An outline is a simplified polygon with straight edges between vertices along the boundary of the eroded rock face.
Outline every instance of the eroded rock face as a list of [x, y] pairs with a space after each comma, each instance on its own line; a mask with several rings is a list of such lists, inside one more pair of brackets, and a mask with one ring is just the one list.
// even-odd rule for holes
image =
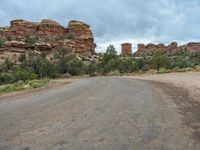
[[130, 43], [125, 43], [121, 44], [121, 55], [124, 56], [131, 56], [132, 54], [132, 44]]
[[195, 42], [191, 42], [189, 43], [185, 46], [185, 49], [188, 51], [194, 52], [198, 50], [199, 52], [200, 50], [200, 43]]
[[36, 51], [37, 50], [46, 51], [50, 51], [52, 48], [51, 44], [49, 43], [36, 43], [35, 46]]
[[94, 42], [94, 37], [89, 25], [83, 22], [74, 20], [70, 21], [67, 28], [54, 21], [46, 19], [43, 20], [39, 23], [30, 22], [20, 19], [16, 20], [12, 20], [9, 27], [0, 27], [0, 38], [6, 41], [1, 47], [0, 52], [0, 56], [5, 56], [7, 50], [9, 53], [8, 57], [10, 58], [12, 51], [17, 58], [18, 54], [18, 49], [20, 55], [22, 51], [27, 53], [30, 49], [45, 52], [48, 56], [48, 54], [53, 56], [53, 54], [61, 49], [61, 47], [66, 46], [72, 48], [73, 53], [82, 55], [86, 56], [95, 53], [96, 44]]
[[171, 53], [173, 53], [183, 50], [190, 52], [195, 52], [199, 51], [200, 53], [200, 43], [192, 42], [185, 45], [178, 46], [178, 43], [177, 42], [174, 42], [170, 43], [170, 44], [166, 46], [163, 44], [153, 44], [151, 43], [146, 45], [144, 44], [138, 44], [138, 49], [136, 53], [135, 52], [134, 56], [138, 56], [139, 57], [145, 54], [151, 54], [152, 52], [159, 51], [165, 51]]
[[30, 44], [24, 42], [16, 41], [10, 41], [5, 43], [5, 47], [11, 47], [25, 49], [33, 48], [34, 47]]
[[94, 42], [93, 34], [91, 30], [90, 31], [90, 27], [89, 25], [85, 23], [80, 21], [73, 20], [69, 22], [67, 30], [67, 34], [71, 36], [75, 36], [73, 37], [76, 38], [77, 44], [78, 42], [77, 47], [75, 52], [80, 53], [84, 53], [85, 50], [89, 52], [90, 53], [94, 53], [95, 51], [94, 52], [96, 45]]
[[37, 34], [43, 36], [61, 36], [65, 34], [65, 28], [63, 26], [56, 22], [51, 20], [45, 19], [44, 20], [43, 19], [39, 25], [39, 28]]
[[177, 42], [173, 42], [167, 46], [167, 51], [172, 52], [180, 51], [179, 50], [178, 43]]
[[21, 35], [19, 36], [32, 35], [36, 34], [38, 28], [38, 24], [36, 23], [29, 22], [24, 20], [18, 19], [20, 20], [14, 20], [10, 22], [10, 27], [8, 31], [10, 35], [16, 36]]

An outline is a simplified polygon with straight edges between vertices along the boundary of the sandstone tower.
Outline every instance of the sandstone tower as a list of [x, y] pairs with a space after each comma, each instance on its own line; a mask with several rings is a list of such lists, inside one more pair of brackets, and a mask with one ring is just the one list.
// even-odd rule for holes
[[125, 43], [121, 44], [121, 55], [124, 56], [131, 56], [132, 54], [132, 44], [130, 43]]

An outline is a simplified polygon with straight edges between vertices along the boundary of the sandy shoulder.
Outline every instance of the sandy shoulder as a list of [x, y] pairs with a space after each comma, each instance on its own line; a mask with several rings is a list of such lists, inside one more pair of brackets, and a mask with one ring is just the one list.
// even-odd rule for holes
[[170, 84], [174, 86], [186, 89], [190, 94], [193, 98], [199, 102], [200, 102], [200, 72], [189, 72], [185, 73], [174, 73], [164, 74], [148, 75], [132, 76], [127, 78], [143, 79], [141, 80], [144, 80], [157, 81]]
[[177, 73], [161, 74], [151, 75], [129, 76], [128, 78], [140, 79], [143, 80], [151, 81], [157, 86], [164, 90], [166, 93], [174, 103], [176, 105], [177, 111], [180, 115], [181, 120], [182, 118], [182, 123], [184, 131], [187, 134], [193, 138], [197, 141], [200, 141], [200, 72], [188, 72], [186, 73]]

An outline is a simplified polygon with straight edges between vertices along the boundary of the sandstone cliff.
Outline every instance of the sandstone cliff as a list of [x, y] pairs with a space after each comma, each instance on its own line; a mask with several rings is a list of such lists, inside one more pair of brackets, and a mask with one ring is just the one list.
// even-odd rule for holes
[[58, 51], [61, 47], [66, 46], [72, 48], [73, 52], [74, 53], [79, 55], [84, 56], [92, 55], [95, 51], [96, 44], [94, 42], [93, 34], [91, 30], [89, 25], [83, 22], [74, 20], [70, 21], [67, 28], [54, 21], [45, 19], [39, 23], [35, 22], [29, 22], [25, 20], [20, 19], [11, 21], [9, 27], [0, 27], [0, 39], [2, 44], [0, 46], [0, 62], [2, 62], [5, 57], [9, 57], [16, 62], [18, 61], [18, 57], [21, 53], [25, 53], [29, 51], [29, 50], [33, 50], [42, 51], [47, 54], [48, 57], [53, 56], [52, 54]]
[[173, 42], [168, 45], [167, 46], [163, 44], [154, 44], [150, 43], [146, 45], [144, 44], [138, 44], [138, 49], [134, 55], [134, 56], [138, 56], [139, 57], [143, 55], [144, 54], [151, 54], [151, 53], [159, 50], [168, 52], [169, 53], [174, 53], [180, 51], [195, 52], [199, 51], [200, 53], [200, 43], [194, 42], [189, 43], [185, 45], [178, 46], [178, 43], [177, 42]]

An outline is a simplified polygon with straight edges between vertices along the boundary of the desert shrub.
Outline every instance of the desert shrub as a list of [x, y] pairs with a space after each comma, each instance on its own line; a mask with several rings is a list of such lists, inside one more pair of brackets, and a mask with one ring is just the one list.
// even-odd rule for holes
[[33, 80], [29, 81], [25, 81], [27, 82], [21, 81], [19, 81], [13, 84], [9, 84], [1, 86], [0, 87], [0, 93], [7, 92], [12, 92], [28, 89], [33, 88], [37, 88], [45, 86], [48, 82], [48, 80]]
[[82, 61], [75, 59], [74, 59], [69, 63], [69, 67], [68, 72], [72, 75], [81, 75], [85, 73], [85, 65]]
[[31, 72], [28, 70], [22, 68], [18, 68], [14, 73], [14, 80], [17, 81], [22, 80], [23, 81], [37, 79], [37, 75], [36, 74]]
[[5, 44], [5, 40], [4, 39], [0, 39], [0, 47], [4, 45]]
[[12, 36], [7, 36], [7, 40], [10, 41], [12, 41], [16, 39]]
[[12, 74], [10, 73], [1, 73], [0, 76], [0, 85], [5, 84], [13, 83], [14, 82], [14, 78]]
[[24, 54], [20, 54], [19, 59], [18, 57], [19, 62], [23, 63], [24, 62], [25, 62], [27, 58], [26, 55], [27, 54], [22, 53]]
[[136, 67], [136, 71], [148, 71], [149, 69], [149, 62], [143, 58], [139, 58], [141, 59], [136, 59], [135, 61], [136, 65], [135, 63]]
[[0, 65], [0, 72], [3, 73], [7, 73], [12, 71], [13, 69], [14, 71], [14, 63], [8, 58], [6, 58], [3, 64]]
[[131, 58], [124, 58], [120, 59], [118, 66], [118, 69], [120, 73], [130, 73], [138, 70], [138, 68], [136, 62]]
[[72, 75], [70, 73], [67, 73], [59, 75], [59, 78], [70, 78]]
[[44, 86], [50, 81], [48, 80], [32, 80], [31, 82], [30, 80], [28, 84], [33, 88], [39, 88]]
[[180, 72], [184, 72], [193, 71], [194, 68], [186, 67], [188, 68], [182, 68], [177, 67], [173, 68], [173, 71]]
[[68, 47], [64, 47], [54, 55], [54, 57], [56, 64], [57, 73], [62, 74], [69, 73], [69, 69], [70, 63], [73, 59], [74, 61], [74, 55], [72, 55], [72, 49]]
[[97, 65], [99, 65], [95, 62], [93, 62], [89, 63], [89, 64], [85, 66], [85, 73], [90, 75], [91, 73], [91, 75], [95, 73], [95, 71], [96, 73], [98, 69]]
[[5, 92], [13, 92], [17, 90], [17, 87], [15, 85], [11, 84], [7, 86], [6, 85]]
[[172, 69], [177, 67], [180, 68], [194, 67], [195, 65], [195, 64], [192, 59], [188, 59], [187, 57], [177, 57], [173, 58], [170, 62], [170, 68]]
[[158, 72], [157, 70], [157, 74], [161, 74], [170, 73], [172, 71], [165, 68], [160, 68]]
[[104, 54], [102, 59], [98, 65], [99, 71], [100, 72], [105, 75], [106, 74], [117, 69], [118, 67], [119, 60], [119, 56], [117, 56], [117, 53], [114, 46], [113, 45], [109, 45], [111, 46], [108, 46], [105, 54]]
[[13, 92], [17, 91], [17, 87], [13, 84], [8, 84], [10, 85], [0, 86], [0, 93], [9, 92]]
[[16, 91], [23, 90], [25, 89], [25, 82], [21, 80], [17, 81], [19, 82], [14, 83], [15, 88], [16, 86]]
[[27, 37], [25, 40], [25, 42], [30, 44], [34, 44], [39, 40], [35, 37]]
[[56, 67], [53, 63], [46, 59], [43, 59], [41, 62], [39, 70], [39, 77], [42, 78], [47, 78], [45, 77], [54, 78], [56, 75]]
[[20, 80], [14, 84], [15, 86], [19, 87], [24, 86], [25, 82], [21, 80]]
[[77, 36], [76, 36], [72, 34], [69, 35], [65, 37], [66, 39], [75, 40], [77, 39]]
[[115, 71], [111, 71], [105, 75], [109, 76], [120, 76], [120, 72], [117, 70], [113, 70]]
[[169, 62], [169, 60], [166, 53], [162, 51], [156, 51], [153, 55], [152, 59], [151, 60], [151, 64], [152, 68], [157, 70], [158, 72], [161, 67], [166, 67], [168, 62]]

